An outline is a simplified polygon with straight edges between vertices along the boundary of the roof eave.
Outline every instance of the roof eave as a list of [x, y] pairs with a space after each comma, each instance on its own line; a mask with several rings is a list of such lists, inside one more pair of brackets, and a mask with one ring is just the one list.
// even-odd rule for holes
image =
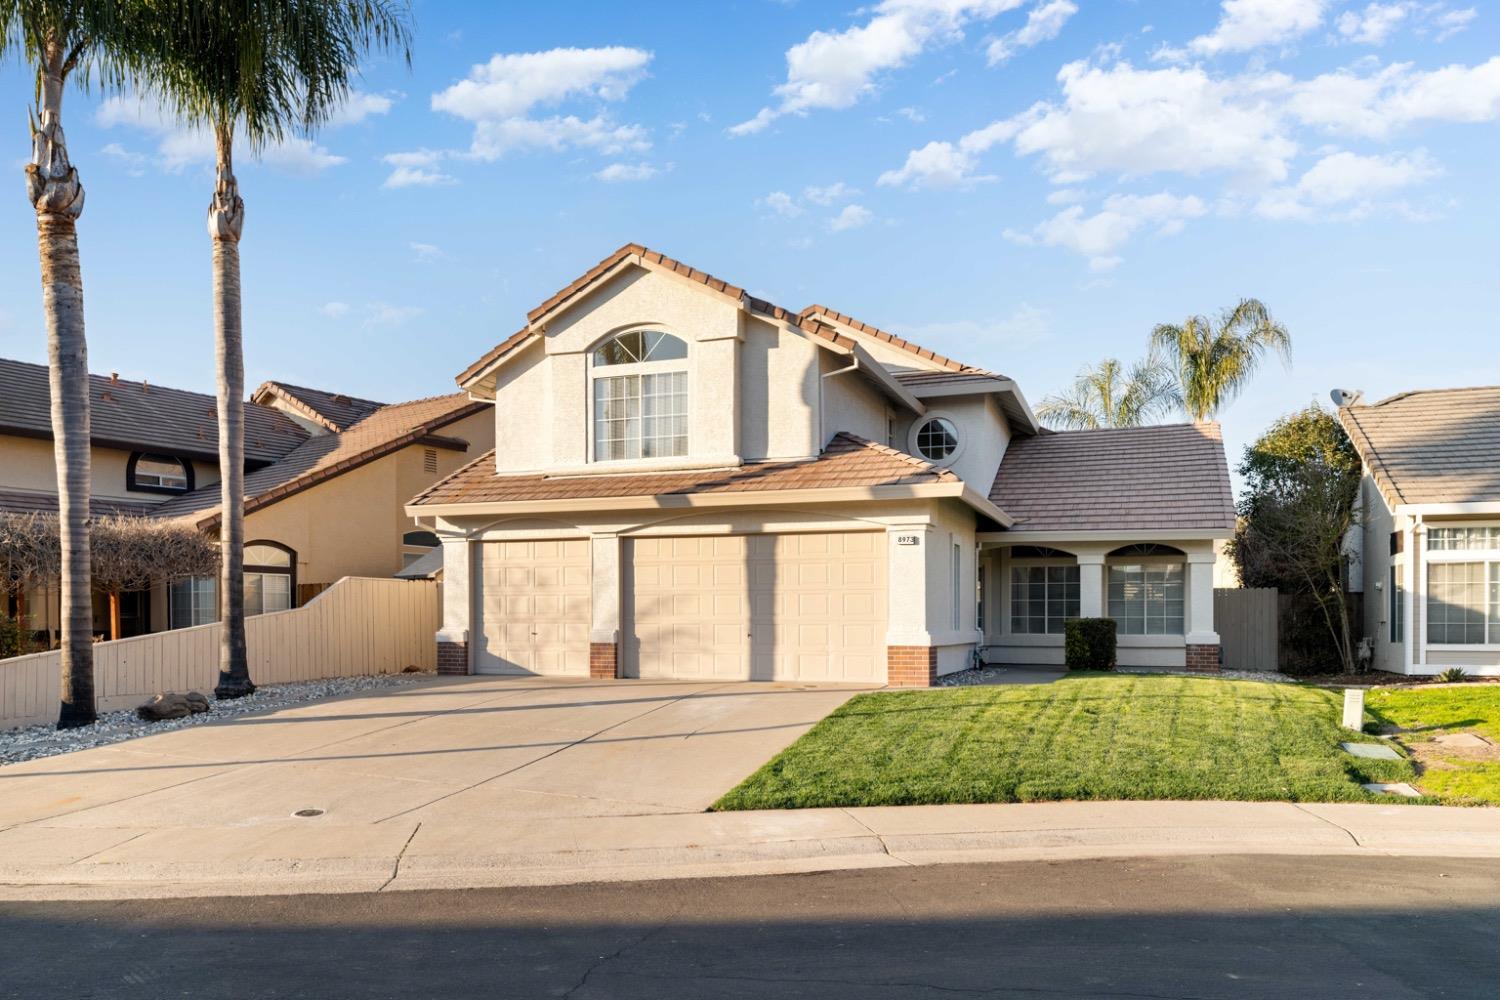
[[1216, 528], [1184, 529], [1095, 529], [1079, 530], [1057, 529], [1031, 530], [1021, 527], [999, 532], [980, 532], [977, 539], [982, 543], [1027, 544], [1034, 542], [1098, 541], [1113, 540], [1128, 542], [1213, 541], [1231, 538], [1234, 534], [1233, 524]]

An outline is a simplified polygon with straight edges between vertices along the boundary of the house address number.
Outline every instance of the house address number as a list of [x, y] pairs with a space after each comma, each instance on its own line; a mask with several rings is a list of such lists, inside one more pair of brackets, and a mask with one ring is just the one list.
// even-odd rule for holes
[[920, 545], [920, 536], [913, 534], [897, 535], [896, 541], [898, 545]]

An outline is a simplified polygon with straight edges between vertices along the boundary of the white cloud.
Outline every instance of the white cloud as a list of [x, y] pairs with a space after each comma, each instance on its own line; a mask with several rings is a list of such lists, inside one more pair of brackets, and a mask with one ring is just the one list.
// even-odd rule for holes
[[360, 123], [371, 116], [388, 114], [394, 102], [390, 97], [358, 91], [353, 91], [346, 101], [335, 110], [328, 123], [331, 128]]
[[445, 256], [443, 252], [437, 245], [421, 242], [410, 242], [409, 246], [418, 262], [434, 262]]
[[757, 201], [757, 205], [768, 209], [780, 216], [787, 218], [794, 218], [803, 214], [804, 210], [790, 195], [783, 191], [774, 191]]
[[630, 164], [619, 162], [610, 164], [596, 173], [595, 177], [601, 181], [610, 182], [636, 182], [648, 180], [659, 175], [660, 170], [649, 163]]
[[331, 301], [320, 306], [318, 311], [326, 317], [333, 319], [340, 319], [348, 315], [351, 310], [350, 304], [338, 301]]
[[486, 63], [473, 66], [468, 78], [432, 96], [431, 107], [474, 122], [501, 120], [523, 116], [537, 106], [555, 104], [569, 97], [590, 97], [607, 101], [621, 101], [643, 76], [653, 54], [639, 49], [614, 46], [593, 49], [563, 48], [531, 53], [497, 54]]
[[826, 207], [858, 195], [859, 191], [839, 181], [827, 186], [810, 186], [804, 189], [803, 197], [814, 204]]
[[896, 110], [895, 114], [911, 122], [920, 124], [926, 120], [926, 115], [921, 109], [908, 106], [899, 108]]
[[101, 153], [124, 164], [129, 176], [141, 176], [144, 172], [143, 167], [147, 160], [145, 155], [127, 149], [120, 143], [111, 142], [102, 147]]
[[868, 21], [837, 32], [817, 31], [786, 51], [787, 79], [773, 90], [778, 103], [761, 109], [754, 117], [729, 128], [730, 135], [743, 135], [759, 132], [782, 115], [804, 115], [813, 110], [848, 108], [875, 89], [880, 74], [902, 67], [930, 47], [960, 39], [964, 26], [977, 21], [986, 21], [1021, 5], [1022, 0], [883, 0], [872, 9]]
[[1436, 15], [1433, 19], [1433, 24], [1437, 30], [1434, 36], [1435, 40], [1441, 42], [1466, 29], [1472, 21], [1477, 18], [1478, 12], [1476, 7], [1456, 10], [1447, 10]]
[[1386, 4], [1370, 3], [1361, 11], [1350, 10], [1341, 13], [1336, 22], [1338, 33], [1346, 40], [1358, 44], [1382, 45], [1396, 28], [1408, 17], [1412, 10], [1412, 5], [1404, 2]]
[[425, 310], [419, 307], [409, 306], [399, 306], [377, 301], [370, 303], [364, 308], [363, 325], [367, 327], [398, 327], [423, 314]]
[[1259, 214], [1270, 219], [1308, 219], [1331, 210], [1337, 210], [1345, 217], [1360, 217], [1375, 209], [1377, 199], [1437, 177], [1442, 170], [1426, 151], [1418, 150], [1412, 153], [1369, 156], [1342, 151], [1326, 155], [1304, 173], [1296, 184], [1274, 189], [1261, 197], [1255, 208]]
[[868, 224], [874, 217], [872, 212], [863, 206], [856, 204], [851, 204], [844, 207], [828, 224], [830, 231], [839, 232], [859, 228]]
[[1289, 85], [1288, 111], [1303, 123], [1342, 133], [1381, 139], [1399, 128], [1426, 121], [1478, 123], [1500, 119], [1500, 55], [1476, 66], [1453, 65], [1430, 71], [1414, 71], [1410, 63], [1392, 64], [1365, 76], [1349, 70], [1341, 70]]
[[1074, 204], [1086, 200], [1088, 192], [1075, 188], [1060, 188], [1049, 193], [1046, 199], [1048, 204], [1057, 205], [1065, 205]]
[[1310, 32], [1321, 24], [1329, 0], [1223, 0], [1221, 19], [1212, 33], [1192, 39], [1187, 46], [1196, 55], [1210, 56], [1226, 52], [1247, 51], [1264, 46], [1288, 43]]
[[382, 186], [393, 189], [412, 186], [429, 186], [456, 183], [455, 178], [439, 169], [439, 165], [446, 155], [440, 151], [421, 149], [413, 151], [390, 153], [382, 157], [382, 161], [393, 168], [392, 172]]
[[589, 119], [581, 119], [573, 115], [540, 119], [514, 118], [476, 123], [470, 155], [482, 160], [493, 161], [513, 152], [542, 151], [560, 152], [575, 148], [592, 150], [603, 155], [617, 155], [626, 151], [643, 152], [651, 146], [646, 129], [637, 125], [621, 125], [602, 114]]
[[[132, 127], [158, 136], [156, 162], [163, 169], [173, 173], [193, 164], [211, 164], [216, 160], [212, 132], [205, 127], [183, 127], [158, 100], [138, 94], [107, 97], [95, 112], [95, 121], [101, 128]], [[348, 161], [305, 137], [289, 136], [279, 141], [267, 144], [258, 157], [262, 163], [285, 172], [300, 174], [314, 174]], [[236, 136], [236, 149], [248, 150], [248, 141], [242, 130]]]
[[620, 102], [644, 76], [653, 53], [639, 49], [616, 46], [590, 49], [562, 48], [533, 53], [499, 54], [472, 69], [468, 78], [432, 96], [431, 107], [475, 123], [470, 155], [489, 162], [516, 151], [561, 151], [578, 148], [609, 155], [650, 148], [647, 130], [636, 124], [618, 124], [603, 112], [586, 119], [573, 114], [534, 118], [529, 115], [534, 109], [571, 100]]
[[951, 188], [982, 181], [995, 180], [993, 176], [976, 173], [980, 156], [994, 146], [1013, 137], [1020, 127], [1015, 120], [1003, 120], [967, 134], [956, 143], [934, 141], [909, 153], [903, 167], [883, 172], [876, 181], [881, 186], [908, 186], [914, 188]]
[[987, 56], [990, 65], [997, 65], [1006, 61], [1020, 49], [1030, 47], [1057, 37], [1066, 23], [1078, 10], [1077, 5], [1069, 0], [1040, 0], [1029, 13], [1027, 21], [1023, 27], [994, 40], [988, 45]]
[[1086, 215], [1083, 205], [1072, 205], [1041, 223], [1028, 233], [1007, 229], [1003, 235], [1014, 243], [1030, 246], [1040, 245], [1063, 247], [1089, 258], [1090, 268], [1097, 272], [1107, 271], [1118, 265], [1122, 259], [1117, 253], [1138, 231], [1152, 226], [1159, 235], [1170, 235], [1181, 231], [1187, 220], [1205, 215], [1208, 207], [1196, 196], [1179, 197], [1164, 191], [1154, 195], [1113, 195], [1105, 200], [1100, 211], [1093, 215]]

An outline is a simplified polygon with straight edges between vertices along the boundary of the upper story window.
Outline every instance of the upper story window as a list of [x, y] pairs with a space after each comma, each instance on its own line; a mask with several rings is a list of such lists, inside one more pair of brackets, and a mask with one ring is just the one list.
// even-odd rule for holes
[[948, 417], [934, 416], [918, 424], [914, 432], [915, 448], [920, 456], [934, 463], [946, 463], [956, 456], [960, 442], [956, 424]]
[[185, 493], [193, 488], [193, 475], [191, 466], [183, 460], [170, 456], [147, 453], [134, 453], [127, 464], [127, 489], [144, 492]]
[[688, 449], [687, 413], [688, 399], [687, 344], [679, 338], [659, 331], [633, 331], [613, 337], [593, 351], [591, 370], [593, 413], [593, 460], [605, 461], [686, 456]]

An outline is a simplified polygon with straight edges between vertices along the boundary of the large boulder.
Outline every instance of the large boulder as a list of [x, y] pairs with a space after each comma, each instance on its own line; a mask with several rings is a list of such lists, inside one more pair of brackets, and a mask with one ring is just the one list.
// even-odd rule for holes
[[189, 707], [194, 714], [206, 712], [210, 709], [210, 702], [208, 698], [205, 694], [194, 691], [190, 691], [185, 696]]
[[194, 713], [187, 695], [168, 692], [158, 694], [137, 709], [137, 716], [148, 721], [157, 721], [187, 717]]

